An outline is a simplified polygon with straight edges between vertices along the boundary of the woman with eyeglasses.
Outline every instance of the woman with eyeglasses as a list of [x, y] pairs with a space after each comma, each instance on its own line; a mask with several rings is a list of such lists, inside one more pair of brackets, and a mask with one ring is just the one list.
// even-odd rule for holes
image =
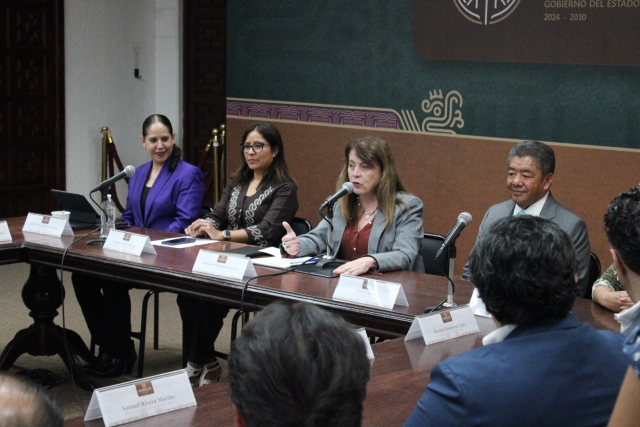
[[[282, 223], [293, 219], [298, 208], [297, 187], [285, 163], [282, 139], [278, 129], [269, 122], [250, 125], [244, 132], [240, 146], [242, 164], [233, 175], [220, 200], [211, 212], [185, 229], [185, 233], [193, 237], [207, 236], [211, 239], [244, 243], [260, 246], [278, 246], [286, 232]], [[214, 354], [214, 343], [223, 325], [223, 321], [230, 309], [226, 306], [179, 295], [177, 300], [183, 322], [184, 339], [187, 345], [188, 357], [187, 372], [194, 387], [219, 381], [221, 368]]]
[[[344, 156], [345, 163], [337, 183], [337, 190], [346, 182], [351, 182], [354, 187], [353, 193], [336, 201], [331, 238], [333, 250], [338, 259], [348, 261], [334, 270], [335, 274], [361, 275], [371, 272], [401, 270], [425, 271], [419, 252], [421, 240], [424, 234], [422, 221], [423, 203], [419, 198], [408, 193], [396, 171], [393, 153], [385, 141], [376, 137], [367, 136], [349, 142], [345, 147]], [[302, 236], [297, 236], [287, 223], [287, 233], [282, 239], [282, 249], [291, 257], [318, 255], [326, 252], [327, 221], [322, 221], [315, 229]]]

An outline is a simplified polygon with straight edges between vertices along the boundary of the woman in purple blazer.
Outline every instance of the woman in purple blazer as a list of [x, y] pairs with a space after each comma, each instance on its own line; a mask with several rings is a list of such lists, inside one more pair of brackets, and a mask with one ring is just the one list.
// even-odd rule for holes
[[[141, 141], [152, 161], [139, 166], [130, 181], [126, 207], [122, 217], [129, 225], [180, 233], [197, 218], [204, 197], [204, 179], [200, 169], [180, 159], [181, 150], [175, 144], [175, 134], [168, 118], [155, 113], [143, 122]], [[92, 337], [100, 347], [98, 361], [85, 367], [88, 374], [102, 378], [116, 377], [130, 372], [137, 357], [131, 337], [131, 304], [128, 291], [130, 286], [99, 277], [74, 273], [72, 279], [74, 289]]]

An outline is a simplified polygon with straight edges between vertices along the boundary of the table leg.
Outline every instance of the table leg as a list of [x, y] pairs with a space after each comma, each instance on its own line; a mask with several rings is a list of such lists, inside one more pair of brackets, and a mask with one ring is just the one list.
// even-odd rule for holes
[[60, 306], [64, 298], [64, 289], [59, 280], [55, 269], [48, 267], [40, 267], [32, 265], [29, 277], [22, 290], [22, 297], [26, 306], [31, 310], [29, 314], [35, 321], [31, 326], [18, 332], [13, 339], [5, 348], [0, 356], [0, 369], [5, 370], [9, 369], [20, 355], [27, 353], [33, 356], [46, 356], [59, 355], [80, 387], [84, 389], [91, 390], [95, 388], [95, 383], [83, 372], [81, 358], [88, 362], [94, 361], [95, 357], [88, 349], [79, 335], [71, 330], [62, 328], [54, 324], [53, 320], [58, 314], [57, 310]]

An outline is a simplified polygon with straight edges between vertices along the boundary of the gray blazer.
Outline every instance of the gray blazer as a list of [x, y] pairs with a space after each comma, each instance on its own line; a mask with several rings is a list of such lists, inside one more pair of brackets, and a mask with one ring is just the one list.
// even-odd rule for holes
[[[396, 204], [395, 209], [395, 220], [389, 227], [385, 228], [386, 218], [382, 212], [378, 211], [373, 222], [368, 245], [368, 254], [376, 259], [380, 271], [409, 270], [423, 272], [424, 268], [421, 256], [419, 256], [420, 245], [424, 234], [422, 217], [423, 207], [422, 201], [417, 197], [403, 193], [398, 193], [397, 197], [408, 205], [409, 209], [402, 205]], [[328, 224], [323, 219], [318, 226], [309, 233], [299, 236], [300, 252], [297, 256], [308, 256], [321, 254], [326, 252], [326, 240]], [[331, 237], [333, 250], [337, 255], [346, 226], [346, 221], [340, 210], [339, 205], [336, 204]]]
[[[587, 286], [588, 277], [590, 262], [590, 246], [587, 228], [585, 222], [574, 213], [562, 205], [554, 199], [550, 192], [549, 195], [541, 211], [540, 216], [551, 220], [557, 224], [560, 228], [568, 234], [572, 241], [577, 254], [579, 279], [577, 295], [582, 297]], [[515, 202], [510, 200], [491, 206], [487, 211], [480, 226], [476, 242], [485, 234], [493, 223], [499, 219], [512, 215], [515, 207]], [[468, 262], [464, 267], [463, 279], [469, 280], [469, 265]]]

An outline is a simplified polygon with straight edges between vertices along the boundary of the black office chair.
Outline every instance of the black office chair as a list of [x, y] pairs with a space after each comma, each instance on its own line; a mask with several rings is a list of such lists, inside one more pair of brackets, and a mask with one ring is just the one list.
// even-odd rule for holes
[[446, 252], [438, 259], [437, 264], [435, 258], [436, 254], [441, 247], [445, 239], [445, 236], [429, 233], [425, 233], [421, 242], [421, 254], [423, 261], [426, 274], [429, 274], [443, 276], [447, 277], [449, 270], [449, 258]]
[[[306, 234], [312, 230], [312, 225], [308, 220], [299, 217], [295, 217], [289, 223], [293, 231], [298, 235]], [[247, 321], [248, 322], [250, 313], [255, 311], [245, 310], [244, 314], [237, 310], [232, 319], [231, 340], [232, 343], [236, 339], [238, 330], [238, 323], [241, 316], [242, 316], [242, 324], [243, 328]], [[224, 353], [216, 352], [215, 353], [216, 356], [226, 360], [228, 355]]]
[[600, 261], [598, 257], [595, 253], [591, 252], [590, 255], [590, 263], [588, 277], [588, 283], [584, 293], [583, 298], [588, 299], [592, 299], [592, 287], [595, 282], [601, 275], [601, 265]]
[[307, 233], [311, 231], [312, 229], [311, 223], [307, 220], [303, 218], [298, 217], [294, 217], [292, 221], [289, 223], [294, 232], [298, 235], [302, 235]]

